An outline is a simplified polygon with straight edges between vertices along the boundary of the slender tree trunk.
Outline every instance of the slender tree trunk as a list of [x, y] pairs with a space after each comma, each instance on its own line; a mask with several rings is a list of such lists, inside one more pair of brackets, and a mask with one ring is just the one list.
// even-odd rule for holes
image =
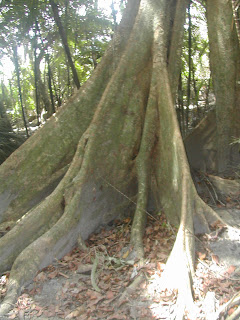
[[113, 24], [113, 30], [115, 33], [117, 26], [117, 17], [116, 15], [117, 11], [115, 10], [114, 1], [115, 0], [112, 0], [111, 7], [112, 12]]
[[49, 0], [53, 12], [54, 18], [54, 19], [58, 27], [59, 32], [65, 51], [69, 64], [73, 74], [73, 79], [75, 84], [78, 90], [80, 88], [80, 84], [76, 69], [74, 64], [72, 58], [68, 44], [67, 39], [67, 37], [61, 21], [60, 16], [59, 18], [58, 8], [54, 0]]
[[206, 112], [209, 108], [209, 96], [211, 84], [211, 76], [208, 81], [207, 87], [205, 91], [205, 103], [204, 108]]
[[54, 77], [52, 77], [52, 81], [55, 95], [55, 98], [57, 102], [57, 107], [59, 108], [61, 106], [62, 102], [61, 103], [61, 98], [58, 93], [58, 90]]
[[95, 49], [94, 43], [91, 44], [91, 50], [92, 48], [91, 52], [93, 64], [94, 70], [97, 66], [97, 55]]
[[231, 0], [232, 4], [233, 15], [236, 29], [237, 31], [238, 41], [240, 46], [240, 4], [239, 0]]
[[182, 134], [183, 138], [185, 135], [185, 119], [184, 114], [185, 116], [184, 107], [183, 94], [182, 83], [182, 79], [181, 72], [179, 77], [178, 92], [178, 115], [180, 126], [180, 127]]
[[46, 57], [48, 72], [48, 86], [50, 95], [51, 103], [52, 114], [56, 112], [55, 107], [53, 92], [52, 87], [52, 79], [51, 68], [50, 63], [49, 56], [47, 53]]
[[0, 99], [0, 115], [3, 120], [4, 118], [5, 125], [8, 131], [13, 131], [13, 129], [10, 121], [6, 113], [6, 104], [7, 96], [5, 90], [6, 92], [5, 86], [2, 80], [1, 84], [2, 94], [2, 99]]
[[192, 70], [192, 31], [191, 14], [190, 9], [191, 11], [191, 4], [189, 4], [188, 9], [188, 72], [187, 91], [187, 97], [186, 122], [186, 129], [188, 132], [189, 120], [189, 109], [191, 98], [191, 88]]
[[25, 111], [23, 104], [22, 96], [22, 92], [20, 78], [20, 73], [18, 59], [17, 46], [13, 46], [13, 56], [14, 60], [15, 70], [17, 77], [18, 89], [20, 102], [22, 111], [22, 115], [25, 129], [27, 137], [29, 137], [28, 125], [27, 124], [27, 119]]
[[[36, 30], [37, 26], [35, 28], [34, 42], [33, 46], [34, 54], [34, 70], [35, 88], [35, 97], [36, 105], [37, 121], [38, 127], [40, 124], [40, 109], [39, 98], [38, 81], [38, 75], [37, 58], [37, 32]], [[37, 25], [36, 23], [34, 24]]]
[[[52, 87], [49, 88], [49, 76], [51, 72], [49, 74], [50, 67], [48, 54], [44, 54], [47, 49], [42, 39], [41, 32], [38, 22], [37, 20], [36, 22], [36, 30], [38, 31], [39, 37], [41, 40], [42, 46], [42, 50], [39, 54], [36, 60], [36, 70], [37, 70], [36, 74], [38, 75], [38, 79], [37, 79], [39, 91], [39, 95], [42, 100], [45, 109], [47, 113], [47, 117], [50, 117], [54, 112], [55, 114], [55, 108], [54, 103], [53, 96], [51, 96], [52, 92]], [[50, 101], [49, 99], [48, 92], [46, 88], [45, 83], [42, 81], [40, 67], [40, 63], [42, 60], [44, 56], [47, 62], [48, 70], [48, 85], [50, 97]]]

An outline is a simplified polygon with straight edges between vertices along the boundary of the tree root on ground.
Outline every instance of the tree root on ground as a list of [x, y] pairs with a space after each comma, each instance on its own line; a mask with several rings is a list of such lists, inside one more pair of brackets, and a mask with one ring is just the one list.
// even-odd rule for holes
[[96, 254], [93, 264], [91, 272], [91, 283], [94, 290], [100, 293], [101, 291], [101, 289], [97, 286], [96, 279], [97, 270], [99, 259], [98, 255]]
[[134, 292], [145, 279], [145, 276], [142, 274], [138, 275], [140, 276], [135, 277], [135, 278], [132, 282], [124, 291], [118, 299], [118, 305], [119, 305], [130, 295]]
[[[68, 197], [64, 193], [64, 189], [70, 190], [70, 184], [81, 166], [82, 161], [81, 161], [83, 152], [85, 147], [86, 139], [84, 135], [79, 143], [72, 165], [65, 176], [51, 195], [47, 197], [44, 201], [31, 210], [17, 223], [15, 227], [8, 232], [1, 240], [0, 245], [1, 258], [0, 263], [0, 274], [10, 268], [17, 257], [25, 248], [35, 241], [53, 227], [61, 217], [68, 202], [69, 194]], [[21, 239], [21, 241], [16, 241], [16, 239]]]
[[137, 204], [131, 231], [131, 241], [136, 251], [139, 258], [144, 258], [144, 250], [142, 240], [143, 235], [146, 222], [146, 217], [149, 191], [151, 174], [149, 166], [150, 166], [150, 155], [153, 149], [155, 141], [155, 133], [156, 129], [154, 125], [156, 116], [156, 109], [157, 103], [156, 99], [153, 94], [154, 90], [155, 82], [153, 79], [152, 81], [149, 98], [147, 106], [141, 143], [139, 152], [136, 159], [136, 163], [138, 183], [138, 193]]
[[[238, 305], [240, 304], [240, 292], [238, 292], [226, 303], [222, 306], [216, 314], [216, 320], [219, 320], [223, 318], [221, 317], [225, 317], [226, 318], [226, 320], [234, 320], [239, 319], [240, 311], [240, 307]], [[232, 314], [226, 317], [227, 312], [234, 306], [238, 306], [238, 307]]]

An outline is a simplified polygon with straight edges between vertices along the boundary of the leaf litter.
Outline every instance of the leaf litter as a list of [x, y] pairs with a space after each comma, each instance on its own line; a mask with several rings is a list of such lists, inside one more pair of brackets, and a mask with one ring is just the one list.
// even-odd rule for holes
[[[176, 308], [177, 292], [169, 290], [161, 290], [160, 281], [162, 272], [175, 240], [176, 230], [169, 226], [163, 213], [157, 216], [155, 221], [149, 216], [143, 241], [145, 253], [145, 261], [137, 261], [135, 253], [130, 243], [131, 225], [131, 219], [127, 218], [123, 221], [116, 221], [92, 234], [86, 242], [87, 250], [75, 248], [60, 260], [56, 260], [53, 264], [39, 272], [32, 283], [25, 289], [15, 305], [5, 319], [31, 319], [35, 320], [58, 319], [77, 319], [81, 320], [118, 319], [174, 319]], [[206, 319], [206, 313], [210, 303], [209, 296], [219, 306], [229, 301], [236, 292], [240, 290], [240, 268], [234, 265], [225, 265], [218, 255], [212, 252], [208, 245], [212, 241], [217, 241], [217, 236], [212, 239], [203, 235], [199, 240], [200, 245], [196, 255], [196, 272], [194, 280], [194, 297], [198, 310], [198, 314], [194, 319]], [[5, 297], [9, 274], [5, 274], [0, 279], [0, 301]], [[217, 224], [212, 227], [218, 236], [218, 229], [223, 227]], [[186, 314], [186, 320], [190, 318]]]

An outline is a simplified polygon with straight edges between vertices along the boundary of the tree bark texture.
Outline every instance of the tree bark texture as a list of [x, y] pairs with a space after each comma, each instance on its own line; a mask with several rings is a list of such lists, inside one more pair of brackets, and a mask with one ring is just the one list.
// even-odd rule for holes
[[217, 134], [216, 138], [217, 156], [217, 171], [220, 173], [235, 167], [240, 161], [240, 156], [237, 145], [230, 145], [234, 138], [240, 137], [240, 49], [236, 29], [233, 23], [233, 16], [231, 2], [226, 0], [214, 0], [212, 1], [207, 1], [207, 16], [210, 50], [210, 65], [212, 73], [214, 90], [216, 98], [216, 116]]
[[[139, 257], [143, 257], [142, 235], [144, 231], [149, 194], [154, 194], [171, 223], [179, 226], [176, 242], [167, 264], [166, 279], [171, 280], [171, 286], [178, 289], [178, 301], [183, 316], [185, 309], [192, 306], [191, 280], [194, 270], [194, 232], [209, 232], [208, 219], [217, 216], [198, 196], [192, 181], [173, 103], [178, 83], [185, 14], [188, 4], [188, 0], [135, 0], [128, 2], [125, 14], [116, 34], [105, 55], [89, 80], [70, 101], [51, 117], [49, 121], [0, 167], [0, 216], [2, 222], [15, 221], [17, 225], [0, 240], [0, 272], [11, 269], [10, 283], [7, 295], [0, 308], [0, 315], [6, 313], [11, 303], [15, 300], [21, 288], [32, 279], [38, 270], [46, 266], [55, 258], [60, 258], [76, 244], [79, 237], [86, 239], [99, 225], [107, 223], [116, 217], [130, 212], [134, 215], [131, 240]], [[173, 277], [176, 260], [178, 258], [178, 277]], [[136, 201], [136, 207], [132, 204]]]

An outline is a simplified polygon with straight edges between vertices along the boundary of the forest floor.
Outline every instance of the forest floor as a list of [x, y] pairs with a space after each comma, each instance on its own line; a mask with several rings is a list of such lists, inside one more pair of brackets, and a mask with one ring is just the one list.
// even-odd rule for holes
[[[88, 252], [75, 248], [60, 260], [56, 260], [53, 264], [39, 272], [32, 283], [23, 291], [16, 304], [4, 320], [11, 319], [55, 320], [60, 319], [98, 320], [103, 319], [135, 319], [139, 320], [160, 319], [173, 319], [176, 311], [176, 291], [161, 291], [161, 275], [164, 269], [167, 258], [175, 241], [176, 231], [167, 222], [163, 214], [153, 216], [149, 216], [144, 237], [145, 255], [144, 263], [137, 262], [133, 251], [130, 245], [131, 219], [127, 218], [123, 221], [115, 221], [110, 225], [101, 228], [86, 241]], [[194, 280], [194, 298], [199, 311], [194, 320], [206, 319], [206, 311], [213, 302], [216, 308], [225, 303], [240, 289], [240, 203], [229, 199], [227, 203], [218, 205], [217, 211], [223, 215], [227, 213], [239, 228], [226, 227], [219, 221], [215, 221], [212, 225], [211, 235], [196, 237], [196, 272]], [[0, 277], [0, 300], [5, 297], [9, 274]], [[176, 277], [178, 264], [176, 260]], [[229, 313], [234, 311], [230, 308]]]

